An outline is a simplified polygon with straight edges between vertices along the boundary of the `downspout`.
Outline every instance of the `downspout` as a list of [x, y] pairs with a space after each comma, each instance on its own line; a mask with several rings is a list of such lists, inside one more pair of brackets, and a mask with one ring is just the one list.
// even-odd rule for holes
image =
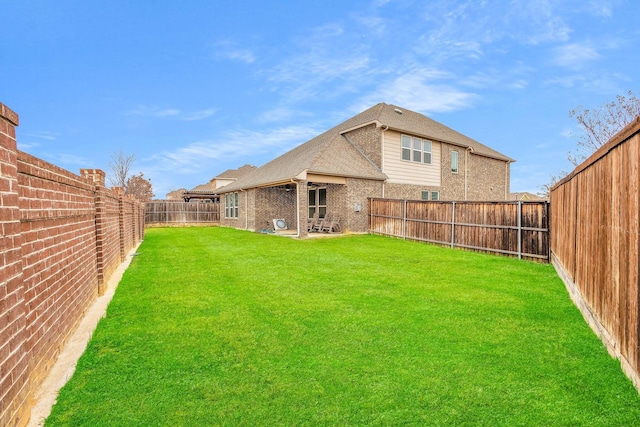
[[296, 184], [296, 213], [297, 231], [296, 238], [299, 238], [301, 233], [300, 230], [300, 201], [299, 186], [298, 181], [297, 181], [292, 178], [290, 178], [291, 182]]
[[509, 192], [509, 168], [510, 162], [507, 161], [505, 165], [505, 196], [504, 200], [508, 200]]
[[248, 194], [246, 190], [244, 189], [240, 189], [241, 192], [246, 194], [245, 195], [245, 230], [248, 230]]
[[[381, 161], [382, 171], [384, 174], [384, 157], [385, 159], [384, 152], [384, 133], [389, 127], [388, 125], [384, 125], [382, 128], [381, 141], [381, 150], [382, 156]], [[385, 193], [386, 181], [387, 180], [383, 181], [382, 190], [382, 198], [385, 198]]]
[[468, 154], [471, 150], [471, 147], [468, 147], [465, 151], [465, 161], [464, 182], [464, 201], [468, 200], [468, 161], [469, 157]]

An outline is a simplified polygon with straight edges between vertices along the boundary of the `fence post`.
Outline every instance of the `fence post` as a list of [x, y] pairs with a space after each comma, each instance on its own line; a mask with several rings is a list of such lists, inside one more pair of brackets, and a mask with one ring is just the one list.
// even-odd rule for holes
[[451, 248], [454, 248], [455, 234], [455, 210], [456, 202], [452, 200], [452, 212], [451, 231]]
[[406, 228], [407, 218], [407, 201], [405, 198], [403, 206], [403, 240], [406, 240], [407, 226]]
[[517, 213], [518, 217], [517, 219], [518, 233], [517, 242], [518, 248], [517, 246], [518, 258], [522, 260], [522, 201], [518, 201], [518, 206]]

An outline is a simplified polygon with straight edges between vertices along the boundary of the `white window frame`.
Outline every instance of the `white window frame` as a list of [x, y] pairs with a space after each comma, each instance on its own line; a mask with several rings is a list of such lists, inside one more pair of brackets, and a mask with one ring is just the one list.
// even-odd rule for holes
[[414, 163], [431, 164], [432, 162], [432, 141], [402, 134], [401, 137], [401, 161], [409, 161]]
[[459, 155], [458, 151], [451, 151], [451, 172], [455, 174], [459, 173]]
[[[323, 218], [326, 216], [327, 208], [327, 187], [313, 187], [308, 189], [308, 208], [309, 206], [308, 217], [313, 218], [315, 213], [318, 212], [319, 218]], [[324, 204], [321, 203], [321, 199], [320, 195], [321, 191], [324, 192]], [[312, 191], [314, 192], [314, 200], [311, 200], [310, 196]]]
[[421, 192], [421, 200], [426, 201], [438, 201], [440, 200], [439, 195], [439, 191], [423, 190]]
[[239, 193], [236, 192], [232, 193], [225, 193], [225, 218], [238, 218], [239, 210]]

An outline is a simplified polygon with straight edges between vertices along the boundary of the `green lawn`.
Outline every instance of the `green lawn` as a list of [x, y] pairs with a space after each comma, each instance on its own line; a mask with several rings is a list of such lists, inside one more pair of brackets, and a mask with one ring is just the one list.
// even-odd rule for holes
[[302, 241], [223, 228], [148, 229], [138, 255], [134, 258], [71, 381], [62, 390], [46, 426], [151, 426], [244, 425], [248, 426], [339, 425], [629, 426], [640, 425], [640, 397], [584, 321], [551, 266], [375, 236], [356, 236]]

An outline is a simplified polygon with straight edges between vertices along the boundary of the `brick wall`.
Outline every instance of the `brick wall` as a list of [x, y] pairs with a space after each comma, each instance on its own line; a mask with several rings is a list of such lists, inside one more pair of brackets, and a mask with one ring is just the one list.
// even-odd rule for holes
[[364, 127], [348, 132], [347, 135], [350, 141], [367, 156], [369, 160], [375, 164], [378, 168], [382, 169], [382, 130], [375, 125], [377, 124], [371, 124]]
[[[296, 229], [297, 225], [296, 202], [297, 204], [296, 188], [296, 184], [292, 184], [288, 187], [288, 191], [283, 186], [258, 189], [256, 194], [255, 209], [255, 222], [256, 230], [260, 230], [267, 227], [273, 228], [273, 219], [281, 218], [285, 220], [289, 229]], [[244, 223], [239, 225], [244, 228]], [[245, 207], [241, 205], [241, 210]]]
[[[352, 178], [348, 178], [347, 182], [346, 221], [341, 225], [345, 231], [356, 233], [364, 233], [368, 232], [368, 224], [369, 208], [368, 197], [382, 197], [384, 182]], [[360, 210], [355, 209], [357, 204]]]
[[104, 292], [105, 285], [113, 271], [124, 259], [125, 254], [143, 238], [144, 206], [135, 200], [105, 188], [103, 171], [84, 169], [79, 176], [16, 149], [15, 127], [19, 124], [18, 115], [0, 103], [0, 225], [2, 229], [0, 267], [0, 402], [0, 426], [23, 426], [28, 422], [33, 396], [39, 385], [50, 370], [59, 353], [96, 297]]

